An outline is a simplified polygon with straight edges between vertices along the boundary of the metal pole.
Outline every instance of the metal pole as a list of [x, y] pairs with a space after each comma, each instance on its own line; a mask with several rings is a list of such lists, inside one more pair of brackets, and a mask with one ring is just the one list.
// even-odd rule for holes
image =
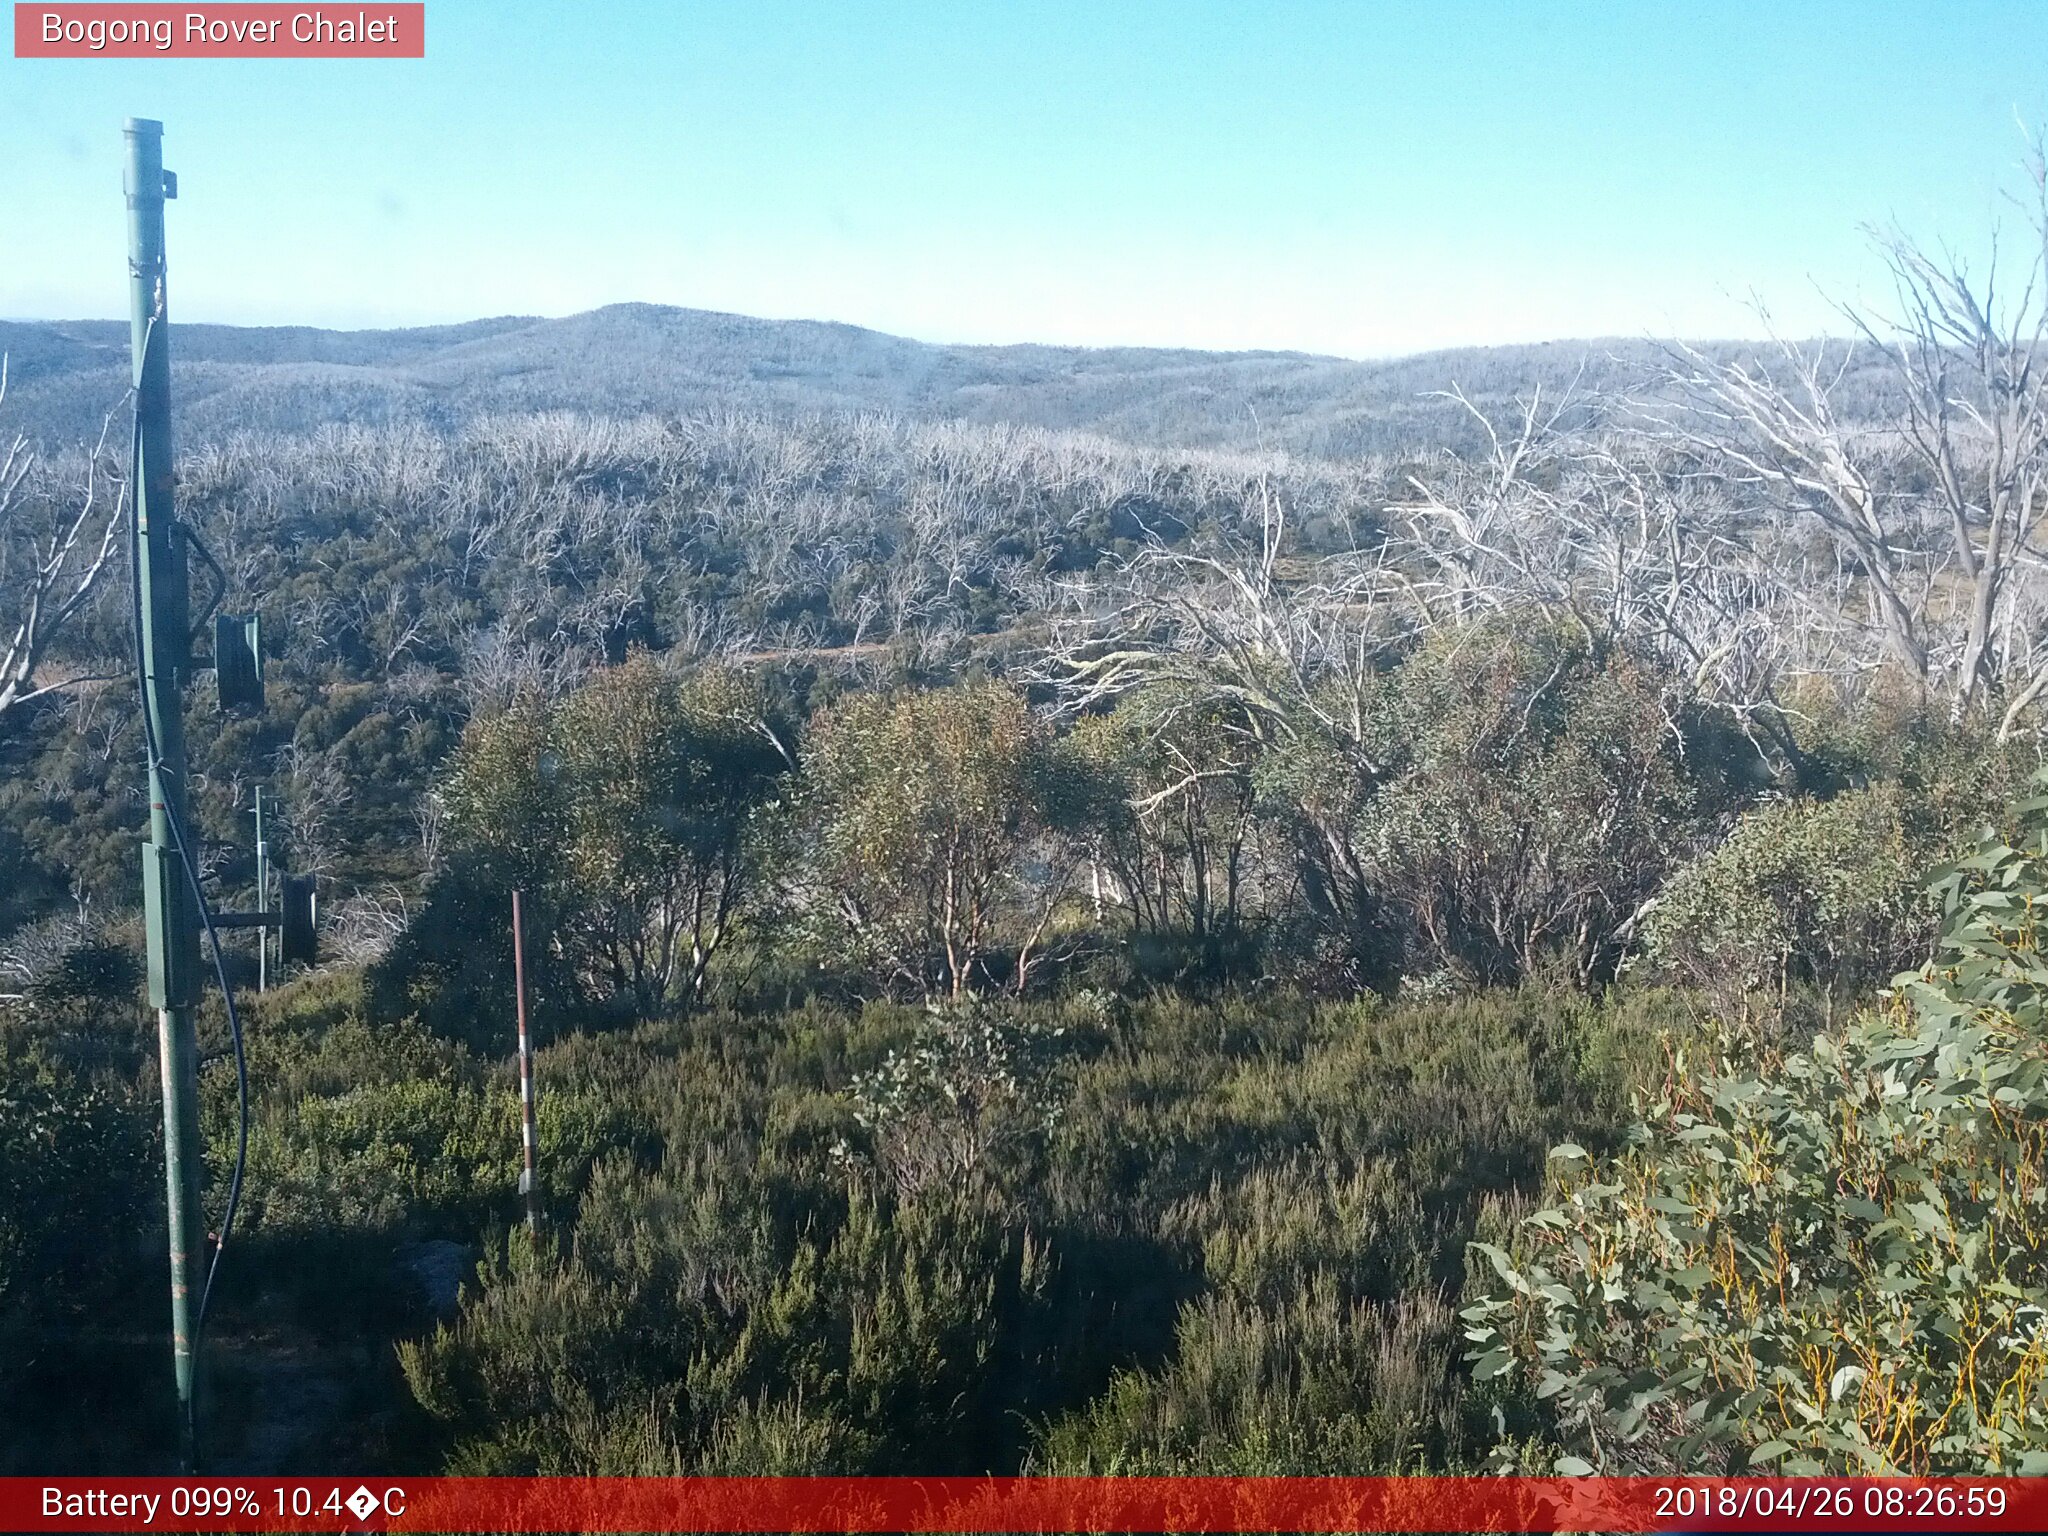
[[[254, 791], [255, 845], [255, 861], [257, 888], [256, 908], [260, 912], [271, 911], [268, 854], [264, 823], [264, 790], [259, 784]], [[268, 926], [259, 924], [255, 929], [258, 949], [258, 992], [267, 992]]]
[[135, 434], [131, 489], [145, 720], [152, 747], [149, 769], [150, 836], [143, 853], [151, 1002], [157, 1007], [164, 1114], [174, 1370], [181, 1460], [187, 1471], [196, 1470], [196, 1302], [192, 1289], [203, 1273], [195, 1004], [199, 920], [175, 830], [188, 827], [181, 691], [189, 667], [188, 596], [183, 545], [175, 526], [164, 245], [164, 200], [176, 188], [161, 166], [161, 123], [129, 118], [125, 128]]
[[523, 961], [523, 921], [521, 892], [512, 891], [512, 913], [520, 1095], [522, 1114], [523, 1169], [519, 1187], [525, 1198], [527, 1222], [531, 1239], [537, 1245], [540, 1239], [541, 1203], [537, 1179], [537, 1130], [535, 1096], [532, 1074], [531, 1047], [527, 1016]]

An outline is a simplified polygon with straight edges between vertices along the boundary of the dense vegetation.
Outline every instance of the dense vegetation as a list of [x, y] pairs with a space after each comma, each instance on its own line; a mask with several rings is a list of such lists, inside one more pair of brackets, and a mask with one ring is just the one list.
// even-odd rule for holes
[[[1794, 348], [1753, 369], [1675, 349], [1654, 388], [1467, 415], [1463, 452], [1412, 443], [1371, 459], [1149, 445], [907, 414], [397, 415], [378, 424], [210, 433], [179, 464], [181, 505], [221, 564], [229, 607], [261, 606], [279, 643], [261, 716], [225, 719], [192, 687], [193, 802], [217, 899], [245, 900], [251, 790], [275, 792], [284, 860], [326, 881], [329, 959], [249, 1003], [249, 1193], [211, 1334], [212, 1457], [223, 1470], [349, 1464], [475, 1471], [1367, 1471], [1507, 1466], [2033, 1467], [2048, 1438], [2039, 1403], [2040, 977], [2033, 912], [2048, 846], [2026, 784], [2040, 762], [2028, 481], [2048, 458], [2048, 405], [1987, 341], [1963, 385], [2024, 419], [1980, 442], [1963, 416], [1930, 417], [1911, 353], [1882, 386]], [[0, 1443], [0, 1470], [136, 1469], [166, 1455], [154, 1032], [138, 993], [133, 843], [141, 813], [119, 559], [46, 637], [0, 719], [0, 1391], [35, 1408]], [[0, 601], [76, 583], [119, 465], [57, 451], [0, 474], [26, 542], [86, 530], [42, 588], [31, 564], [0, 567]], [[519, 1231], [508, 898], [527, 908], [545, 1233]], [[439, 339], [210, 338], [216, 348], [336, 348], [334, 366], [420, 366], [523, 333], [495, 322]], [[234, 1076], [217, 999], [203, 1014], [203, 1115], [216, 1210], [237, 1136]], [[1987, 465], [1988, 504], [1941, 464]]]
[[1568, 1464], [1764, 1468], [1811, 1475], [1835, 1466], [1890, 1474], [2048, 1471], [2042, 1221], [2043, 990], [2038, 907], [2048, 888], [2048, 799], [2023, 805], [2013, 842], [1993, 835], [1936, 883], [1948, 913], [1938, 954], [1869, 1015], [1814, 1036], [1809, 1051], [1782, 1051], [1721, 1028], [1680, 1053], [1619, 1158], [1600, 1161], [1575, 1143], [1556, 1147], [1558, 1204], [1528, 1219], [1520, 1263], [1494, 1245], [1479, 1245], [1498, 1277], [1467, 1313], [1481, 1381], [1509, 1382], [1559, 1410], [1544, 1420], [1579, 1450]]

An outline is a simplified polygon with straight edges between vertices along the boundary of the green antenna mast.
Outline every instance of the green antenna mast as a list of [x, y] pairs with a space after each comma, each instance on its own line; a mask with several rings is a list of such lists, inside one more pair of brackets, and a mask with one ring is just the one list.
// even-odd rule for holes
[[[315, 959], [315, 897], [312, 877], [280, 873], [280, 907], [268, 908], [268, 849], [259, 820], [259, 866], [264, 877], [256, 912], [213, 912], [205, 900], [198, 850], [191, 838], [183, 726], [183, 689], [193, 670], [188, 554], [195, 552], [212, 570], [217, 584], [209, 615], [225, 594], [228, 579], [195, 533], [175, 518], [163, 203], [176, 195], [176, 178], [162, 168], [160, 122], [129, 118], [125, 128], [134, 415], [131, 497], [134, 615], [148, 765], [150, 834], [142, 849], [149, 999], [158, 1012], [165, 1134], [173, 1356], [181, 1463], [187, 1472], [197, 1470], [197, 1355], [213, 1274], [232, 1226], [240, 1191], [248, 1124], [246, 1063], [217, 930], [279, 928], [281, 962]], [[198, 1053], [195, 1023], [203, 929], [226, 1001], [242, 1110], [237, 1160], [212, 1264], [203, 1268], [202, 1153], [198, 1122]], [[220, 614], [215, 621], [214, 668], [222, 709], [260, 712], [263, 706], [260, 625], [254, 614]]]
[[176, 536], [172, 464], [163, 205], [176, 191], [175, 178], [162, 167], [160, 122], [129, 118], [125, 131], [135, 435], [131, 488], [140, 632], [138, 645], [149, 752], [150, 837], [142, 849], [149, 996], [158, 1013], [167, 1173], [173, 1350], [181, 1460], [187, 1470], [196, 1470], [195, 1286], [201, 1275], [200, 1149], [195, 1021], [200, 918], [196, 898], [180, 868], [184, 853], [177, 830], [188, 824], [181, 690], [190, 667], [188, 579], [183, 541]]

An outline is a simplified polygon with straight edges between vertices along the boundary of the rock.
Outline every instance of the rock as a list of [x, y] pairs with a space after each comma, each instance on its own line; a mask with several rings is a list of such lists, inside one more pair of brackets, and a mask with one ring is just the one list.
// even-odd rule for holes
[[400, 1266], [414, 1281], [428, 1305], [439, 1318], [450, 1318], [458, 1311], [460, 1288], [473, 1279], [475, 1257], [473, 1248], [444, 1238], [405, 1244], [398, 1250], [397, 1259]]

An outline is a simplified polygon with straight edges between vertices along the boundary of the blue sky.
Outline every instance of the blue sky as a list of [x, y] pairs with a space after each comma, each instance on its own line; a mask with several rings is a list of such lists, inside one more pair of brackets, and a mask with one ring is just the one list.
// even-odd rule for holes
[[240, 323], [413, 324], [507, 313], [564, 314], [623, 299], [847, 321], [933, 340], [1279, 347], [1370, 357], [1452, 345], [1614, 334], [1753, 335], [1752, 290], [1795, 333], [1834, 328], [1823, 296], [1876, 292], [1859, 225], [1894, 219], [1916, 234], [1976, 249], [2019, 181], [2020, 119], [2048, 120], [2048, 4], [1779, 1], [1775, 4], [1370, 3], [1366, 0], [860, 3], [856, 0], [429, 0], [425, 61], [0, 60], [0, 317], [70, 318], [124, 313], [119, 125], [130, 114], [166, 121], [166, 161], [182, 178], [170, 233], [175, 317]]

